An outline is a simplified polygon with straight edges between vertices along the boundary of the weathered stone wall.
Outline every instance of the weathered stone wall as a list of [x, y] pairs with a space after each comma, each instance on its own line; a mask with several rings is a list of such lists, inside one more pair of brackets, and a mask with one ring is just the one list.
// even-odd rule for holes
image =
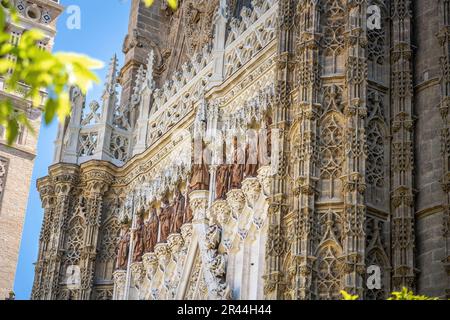
[[444, 296], [448, 286], [449, 276], [445, 271], [443, 262], [446, 257], [443, 233], [444, 209], [446, 205], [446, 196], [443, 189], [442, 178], [446, 172], [443, 154], [443, 139], [442, 132], [444, 123], [442, 118], [440, 109], [443, 96], [441, 79], [443, 74], [442, 66], [440, 62], [444, 52], [441, 45], [438, 35], [444, 23], [441, 13], [449, 8], [442, 8], [440, 1], [414, 1], [413, 5], [414, 25], [414, 43], [415, 47], [414, 68], [415, 75], [414, 80], [415, 93], [414, 98], [414, 109], [416, 118], [415, 135], [415, 156], [416, 162], [415, 173], [416, 203], [416, 241], [417, 267], [419, 272], [417, 287], [421, 293], [432, 296]]
[[[123, 49], [125, 56], [125, 63], [120, 74], [122, 88], [121, 103], [126, 104], [130, 102], [138, 70], [141, 65], [146, 65], [149, 51], [152, 49], [157, 50], [156, 55], [156, 62], [158, 66], [162, 68], [163, 61], [161, 49], [168, 36], [168, 22], [170, 18], [169, 11], [161, 11], [162, 0], [155, 1], [153, 7], [147, 8], [141, 0], [133, 0], [130, 14], [129, 23], [128, 34], [124, 40]], [[162, 79], [157, 77], [158, 84], [162, 84]]]
[[[24, 145], [17, 145], [12, 148], [0, 143], [0, 157], [8, 160], [8, 163], [5, 184], [3, 187], [3, 198], [0, 204], [0, 249], [0, 289], [0, 299], [4, 299], [13, 288], [24, 220], [27, 206], [29, 191], [35, 156], [37, 142], [37, 138], [29, 132], [24, 135]], [[37, 134], [39, 133], [40, 123], [40, 119], [33, 121], [33, 126]]]
[[2, 299], [8, 296], [8, 293], [13, 289], [14, 279], [17, 263], [23, 224], [24, 222], [27, 205], [34, 156], [25, 155], [15, 150], [7, 150], [13, 152], [5, 152], [4, 148], [0, 148], [0, 156], [9, 159], [8, 177], [1, 208], [0, 219], [0, 246], [2, 249], [0, 253], [0, 296]]

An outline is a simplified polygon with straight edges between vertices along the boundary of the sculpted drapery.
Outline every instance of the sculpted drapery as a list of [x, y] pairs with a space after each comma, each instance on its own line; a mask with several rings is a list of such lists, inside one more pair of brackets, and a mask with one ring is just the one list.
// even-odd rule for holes
[[127, 267], [128, 261], [128, 257], [130, 242], [130, 231], [128, 226], [124, 225], [122, 228], [121, 235], [118, 246], [117, 263], [117, 269], [121, 270], [125, 270]]
[[144, 234], [144, 238], [145, 252], [153, 252], [158, 240], [159, 222], [156, 209], [152, 208], [150, 212], [148, 221], [145, 223]]

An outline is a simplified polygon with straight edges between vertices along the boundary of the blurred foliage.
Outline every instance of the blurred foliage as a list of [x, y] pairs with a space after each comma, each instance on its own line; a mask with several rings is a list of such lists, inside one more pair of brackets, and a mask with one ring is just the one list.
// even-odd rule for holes
[[343, 290], [340, 292], [343, 298], [342, 300], [358, 300], [359, 297], [356, 295], [352, 295]]
[[391, 297], [387, 300], [439, 300], [439, 298], [435, 298], [429, 297], [423, 295], [419, 296], [418, 295], [414, 295], [414, 293], [406, 288], [403, 288], [402, 291], [396, 292], [392, 292], [392, 297]]
[[[178, 7], [178, 0], [165, 0], [171, 9], [176, 10]], [[154, 2], [154, 0], [144, 0], [144, 1], [147, 6], [151, 6]]]
[[[386, 300], [439, 300], [439, 298], [433, 298], [425, 296], [419, 296], [414, 294], [413, 292], [406, 288], [403, 288], [401, 291], [397, 292], [393, 292], [391, 293], [391, 297]], [[345, 291], [341, 291], [342, 299], [343, 300], [358, 300], [359, 296], [350, 294]]]
[[9, 20], [18, 21], [18, 16], [8, 0], [2, 0], [0, 8], [0, 74], [4, 82], [4, 90], [12, 95], [8, 98], [2, 98], [0, 102], [0, 123], [5, 129], [7, 143], [12, 144], [17, 138], [20, 126], [24, 126], [33, 132], [31, 125], [26, 114], [28, 110], [21, 110], [13, 105], [14, 92], [20, 92], [20, 96], [30, 101], [31, 108], [41, 108], [46, 125], [50, 123], [56, 116], [62, 121], [70, 114], [69, 90], [72, 85], [78, 86], [84, 94], [93, 82], [99, 83], [99, 79], [92, 70], [103, 67], [103, 63], [83, 55], [71, 53], [59, 53], [53, 54], [44, 50], [38, 46], [38, 42], [44, 39], [44, 34], [37, 30], [28, 30], [23, 33], [18, 43], [13, 45], [11, 35], [5, 31]]

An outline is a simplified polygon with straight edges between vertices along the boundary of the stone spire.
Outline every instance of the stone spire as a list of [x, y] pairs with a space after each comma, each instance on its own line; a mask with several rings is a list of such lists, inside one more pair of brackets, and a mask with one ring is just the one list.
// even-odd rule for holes
[[118, 83], [118, 59], [116, 54], [115, 53], [111, 59], [109, 66], [109, 70], [107, 76], [105, 80], [105, 86], [104, 95], [109, 94], [115, 94]]
[[136, 139], [136, 144], [133, 149], [133, 155], [141, 153], [145, 151], [147, 146], [148, 118], [151, 106], [153, 102], [152, 95], [153, 97], [153, 91], [155, 87], [155, 83], [153, 77], [155, 57], [153, 49], [151, 50], [147, 59], [147, 69], [145, 72], [143, 65], [139, 69], [134, 90], [134, 95], [136, 104], [139, 104], [138, 109], [139, 114], [134, 132]]

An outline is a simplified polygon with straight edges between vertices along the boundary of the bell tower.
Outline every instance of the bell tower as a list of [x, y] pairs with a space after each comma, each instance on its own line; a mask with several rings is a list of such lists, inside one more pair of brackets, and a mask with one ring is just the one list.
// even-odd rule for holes
[[[4, 75], [0, 75], [0, 99], [10, 99], [16, 109], [25, 112], [36, 134], [32, 134], [27, 128], [20, 128], [18, 138], [12, 146], [8, 146], [5, 140], [3, 127], [0, 131], [0, 245], [1, 249], [0, 254], [0, 300], [6, 299], [13, 288], [15, 274], [19, 251], [23, 225], [25, 216], [31, 179], [36, 152], [39, 131], [41, 123], [41, 110], [31, 108], [31, 102], [22, 98], [20, 91], [26, 88], [19, 88], [16, 93], [6, 92]], [[11, 1], [18, 14], [18, 21], [7, 21], [7, 31], [12, 35], [12, 43], [18, 43], [23, 33], [30, 29], [38, 29], [45, 35], [44, 39], [37, 44], [43, 49], [51, 51], [56, 33], [56, 22], [63, 9], [58, 0], [15, 0]], [[41, 96], [45, 97], [46, 93], [42, 91]]]

